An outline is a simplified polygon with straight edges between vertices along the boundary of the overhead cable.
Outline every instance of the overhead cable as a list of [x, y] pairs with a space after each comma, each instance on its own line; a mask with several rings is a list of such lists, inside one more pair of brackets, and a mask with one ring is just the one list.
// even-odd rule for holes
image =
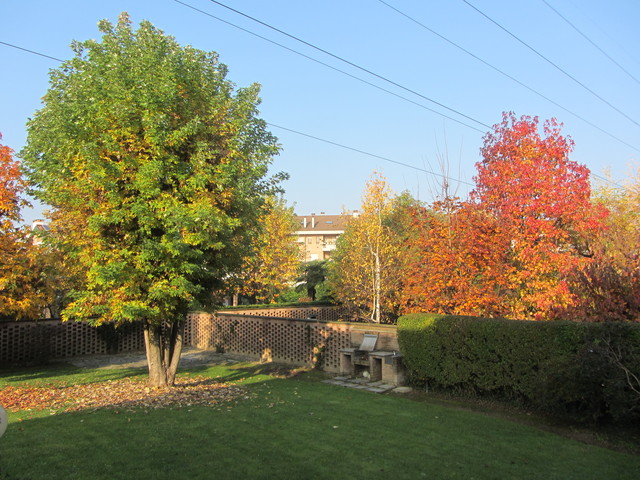
[[493, 19], [479, 9], [467, 0], [461, 0], [466, 4], [482, 16], [498, 27], [531, 51], [551, 65], [566, 76], [614, 110], [636, 125], [640, 127], [640, 123], [635, 120], [609, 102], [576, 78], [531, 46]]
[[[329, 140], [316, 136], [298, 131], [290, 128], [267, 122], [266, 123], [270, 126], [277, 128], [302, 136], [358, 153], [409, 168], [429, 174], [456, 181], [469, 186], [475, 185], [463, 180], [454, 178], [402, 162], [385, 157]], [[23, 48], [16, 45], [0, 41], [0, 43], [22, 51], [64, 63], [64, 60], [29, 49]], [[627, 188], [606, 178], [591, 172], [591, 175], [597, 178], [620, 188]]]
[[[290, 128], [267, 122], [266, 123], [270, 126], [325, 143], [381, 160], [429, 174], [439, 176], [445, 178], [445, 176], [428, 170], [395, 160], [342, 144], [309, 134], [298, 131]], [[0, 41], [1, 43], [32, 54], [58, 61], [63, 64], [64, 60], [53, 57], [42, 53], [17, 46], [12, 44], [8, 44]], [[470, 186], [474, 185], [462, 180], [451, 179]]]
[[621, 70], [637, 83], [640, 85], [640, 80], [639, 80], [599, 46], [580, 30], [570, 21], [564, 16], [546, 0], [540, 0], [570, 26], [579, 34], [593, 46], [605, 56]]
[[1, 44], [20, 50], [37, 55], [43, 57], [57, 61], [61, 63], [63, 62], [63, 60], [55, 57], [44, 54], [31, 50], [22, 47], [9, 43], [2, 41], [0, 41], [0, 45]]
[[202, 14], [210, 17], [221, 22], [279, 47], [325, 67], [340, 73], [365, 84], [429, 111], [480, 133], [484, 133], [485, 131], [461, 121], [451, 116], [447, 115], [401, 95], [338, 68], [307, 55], [268, 38], [223, 19], [184, 2], [180, 0], [174, 0], [175, 2]]
[[468, 50], [420, 22], [414, 18], [383, 0], [377, 0], [381, 3], [440, 38], [451, 45], [455, 47], [497, 72], [515, 82], [535, 94], [582, 121], [617, 141], [639, 152], [640, 149], [632, 145], [588, 120], [580, 115], [565, 107], [507, 73], [484, 60]]
[[267, 125], [277, 128], [302, 136], [309, 138], [345, 149], [368, 156], [418, 171], [429, 174], [441, 177], [445, 179], [453, 180], [459, 183], [468, 185], [469, 186], [476, 186], [469, 182], [462, 180], [449, 177], [445, 175], [441, 174], [405, 163], [385, 157], [342, 144], [309, 134], [271, 123], [267, 122]]
[[[368, 69], [306, 41], [240, 11], [226, 5], [216, 0], [208, 0], [211, 2], [240, 15], [270, 29], [288, 37], [311, 48], [316, 50], [381, 80], [430, 102], [458, 115], [490, 129], [491, 127], [483, 122], [445, 105], [384, 76], [376, 73]], [[173, 0], [179, 3], [184, 3], [178, 0]]]

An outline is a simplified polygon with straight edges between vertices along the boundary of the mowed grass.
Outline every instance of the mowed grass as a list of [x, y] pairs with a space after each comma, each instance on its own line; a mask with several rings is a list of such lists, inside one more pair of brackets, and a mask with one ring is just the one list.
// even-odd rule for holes
[[[248, 364], [192, 369], [192, 373], [245, 385], [248, 393], [236, 402], [216, 407], [187, 407], [127, 411], [101, 410], [69, 413], [33, 412], [10, 412], [9, 428], [0, 441], [0, 479], [248, 479], [546, 479], [638, 479], [640, 457], [577, 442], [539, 429], [482, 414], [391, 395], [378, 395], [321, 383], [311, 374], [287, 379], [266, 375], [260, 366]], [[0, 386], [88, 383], [144, 373], [139, 371], [59, 369], [19, 370], [0, 372]]]

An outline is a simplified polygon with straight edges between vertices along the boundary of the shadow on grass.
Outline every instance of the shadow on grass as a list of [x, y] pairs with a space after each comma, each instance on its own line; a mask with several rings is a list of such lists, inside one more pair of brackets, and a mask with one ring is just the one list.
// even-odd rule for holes
[[236, 364], [228, 364], [201, 366], [192, 366], [179, 371], [179, 373], [190, 373], [216, 377], [219, 381], [233, 383], [241, 382], [249, 384], [257, 383], [270, 379], [284, 379], [295, 378], [299, 380], [316, 381], [330, 377], [326, 373], [316, 370], [294, 366], [274, 363], [266, 363], [262, 364], [254, 363], [240, 363]]
[[92, 383], [111, 380], [116, 380], [143, 375], [147, 372], [143, 369], [136, 368], [120, 369], [89, 369], [78, 367], [64, 363], [56, 363], [43, 366], [15, 367], [4, 368], [0, 369], [0, 387], [10, 385], [42, 385], [56, 383], [66, 384], [81, 383]]

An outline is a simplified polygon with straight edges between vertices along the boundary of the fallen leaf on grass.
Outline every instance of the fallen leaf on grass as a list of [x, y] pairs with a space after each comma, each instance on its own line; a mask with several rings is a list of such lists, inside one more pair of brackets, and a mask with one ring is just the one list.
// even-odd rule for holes
[[75, 411], [87, 409], [108, 408], [116, 409], [129, 408], [138, 408], [153, 409], [167, 407], [200, 406], [212, 406], [248, 397], [245, 388], [220, 382], [204, 377], [191, 376], [190, 378], [178, 379], [173, 387], [157, 388], [149, 388], [144, 379], [129, 379], [63, 387], [50, 386], [42, 387], [6, 387], [0, 391], [0, 405], [11, 411], [50, 409], [54, 410]]

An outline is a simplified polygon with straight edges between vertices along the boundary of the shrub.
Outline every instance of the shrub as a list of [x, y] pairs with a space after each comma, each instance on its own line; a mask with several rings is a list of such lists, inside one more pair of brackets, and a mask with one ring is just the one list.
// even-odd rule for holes
[[640, 375], [640, 325], [615, 323], [535, 322], [446, 315], [412, 314], [400, 318], [398, 324], [398, 340], [412, 378], [438, 388], [481, 396], [487, 395], [512, 401], [519, 401], [562, 417], [594, 422], [606, 420], [621, 421], [640, 417], [640, 383], [635, 375]]

